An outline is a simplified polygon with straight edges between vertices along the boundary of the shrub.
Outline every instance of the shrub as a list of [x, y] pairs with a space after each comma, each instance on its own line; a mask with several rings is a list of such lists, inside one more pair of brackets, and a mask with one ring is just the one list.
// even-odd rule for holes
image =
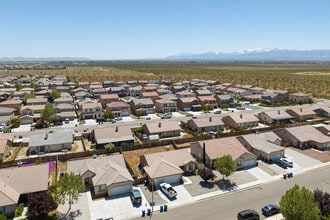
[[24, 210], [24, 203], [20, 203], [18, 207], [16, 208], [15, 213], [15, 217], [17, 217], [21, 216]]

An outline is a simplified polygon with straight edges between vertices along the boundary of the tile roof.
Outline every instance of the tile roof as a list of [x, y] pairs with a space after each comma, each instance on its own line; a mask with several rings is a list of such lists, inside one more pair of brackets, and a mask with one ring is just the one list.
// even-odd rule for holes
[[219, 117], [208, 117], [206, 118], [201, 118], [193, 119], [189, 119], [199, 128], [205, 127], [218, 126], [223, 126], [224, 124], [221, 118]]
[[278, 120], [292, 119], [293, 117], [285, 111], [283, 110], [273, 110], [271, 111], [266, 111], [262, 113], [264, 113], [270, 117], [271, 119]]
[[246, 113], [245, 114], [239, 113], [233, 113], [227, 116], [224, 117], [229, 117], [233, 119], [235, 122], [236, 123], [243, 123], [259, 121], [259, 120], [255, 115]]
[[40, 165], [36, 165], [24, 167], [15, 167], [0, 169], [0, 207], [2, 206], [16, 204], [18, 201], [20, 194], [25, 194], [35, 192], [44, 191], [48, 189], [48, 185], [49, 165], [47, 164], [42, 164]]
[[133, 178], [126, 167], [124, 159], [122, 154], [118, 154], [120, 155], [116, 155], [101, 157], [80, 160], [68, 161], [67, 168], [68, 172], [72, 172], [77, 175], [82, 175], [88, 171], [89, 171], [95, 174], [92, 178], [93, 185], [95, 186], [104, 184], [108, 186], [125, 182], [133, 182]]
[[279, 141], [282, 139], [273, 132], [264, 132], [266, 133], [253, 134], [243, 135], [242, 138], [246, 140], [252, 147], [252, 148], [257, 149], [261, 151], [265, 152], [268, 154], [279, 151], [284, 150], [284, 148], [274, 143], [277, 141]]
[[311, 125], [304, 125], [306, 126], [302, 126], [287, 128], [285, 128], [285, 130], [295, 137], [301, 142], [314, 141], [318, 143], [330, 143], [330, 138], [319, 131]]
[[240, 143], [236, 137], [228, 137], [226, 138], [213, 139], [211, 140], [199, 141], [198, 144], [202, 147], [204, 142], [205, 144], [205, 151], [208, 156], [211, 160], [221, 157], [225, 155], [231, 155], [234, 161], [240, 157], [244, 154], [246, 153], [250, 154], [246, 148]]
[[174, 131], [181, 130], [181, 128], [178, 123], [179, 122], [173, 121], [162, 121], [160, 122], [153, 122], [147, 123], [143, 126], [146, 126], [150, 134], [151, 133], [156, 133], [170, 131]]
[[133, 140], [133, 134], [131, 130], [130, 126], [111, 126], [113, 127], [102, 128], [98, 128], [94, 129], [94, 133], [96, 142], [98, 144], [103, 144], [117, 142], [131, 140]]
[[31, 135], [30, 138], [29, 143], [29, 147], [45, 146], [50, 145], [64, 144], [73, 142], [73, 131], [69, 129], [65, 129], [63, 130], [57, 131], [53, 133], [48, 133]]

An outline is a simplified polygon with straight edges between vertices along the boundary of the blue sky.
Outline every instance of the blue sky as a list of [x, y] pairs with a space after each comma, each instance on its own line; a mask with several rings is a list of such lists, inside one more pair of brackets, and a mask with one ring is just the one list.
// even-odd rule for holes
[[330, 0], [230, 0], [116, 0], [96, 0], [92, 1], [76, 0], [1, 0], [0, 5], [0, 57], [84, 57], [96, 59], [118, 59], [159, 58], [184, 53], [200, 53], [212, 51], [230, 52], [256, 48], [270, 48], [307, 50], [312, 49], [330, 49]]

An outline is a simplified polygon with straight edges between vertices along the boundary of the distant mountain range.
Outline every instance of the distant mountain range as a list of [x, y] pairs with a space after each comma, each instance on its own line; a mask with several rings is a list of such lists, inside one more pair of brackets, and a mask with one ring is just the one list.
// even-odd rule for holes
[[209, 52], [197, 54], [184, 54], [169, 56], [165, 58], [165, 60], [174, 61], [232, 61], [255, 62], [297, 62], [330, 62], [330, 50], [327, 49], [323, 50], [298, 50], [276, 49], [264, 49], [258, 48], [256, 49], [252, 49], [229, 53], [215, 52]]
[[88, 58], [72, 57], [0, 57], [0, 62], [45, 62], [50, 61], [48, 62], [65, 61], [86, 61], [90, 60]]
[[[252, 49], [244, 50], [237, 52], [226, 53], [222, 52], [210, 52], [194, 54], [186, 53], [181, 54], [177, 55], [173, 55], [163, 58], [137, 59], [128, 61], [208, 61], [249, 62], [330, 62], [330, 49], [318, 50], [299, 50], [277, 49], [268, 49], [258, 48], [256, 49]], [[92, 59], [80, 57], [0, 57], [0, 62], [49, 62], [72, 61], [98, 61]], [[125, 59], [120, 60], [125, 62]]]

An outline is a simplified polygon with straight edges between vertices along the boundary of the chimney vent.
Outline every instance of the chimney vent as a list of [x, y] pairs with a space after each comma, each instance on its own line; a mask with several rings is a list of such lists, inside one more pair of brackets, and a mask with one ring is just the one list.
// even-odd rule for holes
[[280, 114], [280, 110], [278, 110], [278, 114]]
[[241, 120], [243, 117], [243, 115], [241, 113], [240, 116]]
[[45, 140], [49, 139], [48, 138], [48, 134], [46, 132], [44, 139]]
[[212, 117], [209, 117], [209, 122], [212, 122]]
[[161, 122], [159, 122], [158, 126], [160, 129], [161, 125]]
[[115, 132], [118, 132], [118, 126], [115, 127]]
[[300, 110], [301, 113], [303, 111], [301, 107]]

